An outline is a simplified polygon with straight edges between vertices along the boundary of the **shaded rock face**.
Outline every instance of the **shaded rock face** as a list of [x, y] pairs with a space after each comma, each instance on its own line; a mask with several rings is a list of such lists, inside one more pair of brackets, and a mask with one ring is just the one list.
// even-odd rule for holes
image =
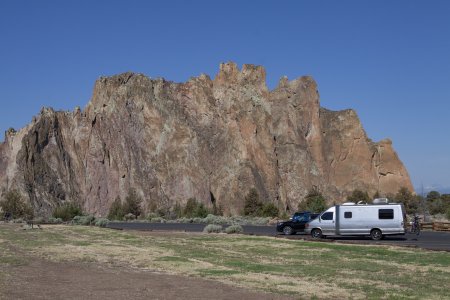
[[413, 191], [408, 174], [388, 139], [375, 144], [368, 139], [355, 112], [351, 110], [333, 112], [320, 107], [316, 83], [311, 77], [302, 77], [292, 81], [282, 78], [277, 88], [269, 92], [265, 82], [265, 71], [261, 66], [244, 65], [241, 71], [233, 62], [220, 65], [220, 70], [214, 80], [205, 75], [193, 78], [185, 83], [175, 83], [159, 79], [151, 79], [141, 74], [127, 73], [107, 78], [100, 78], [95, 85], [92, 99], [83, 111], [78, 108], [71, 112], [57, 112], [45, 108], [29, 125], [17, 132], [7, 132], [5, 142], [0, 145], [0, 186], [3, 192], [14, 188], [20, 190], [24, 197], [30, 201], [38, 214], [47, 216], [60, 202], [73, 201], [80, 203], [87, 212], [105, 216], [116, 196], [123, 198], [134, 188], [144, 201], [144, 209], [157, 208], [169, 210], [177, 204], [184, 205], [188, 198], [194, 197], [208, 206], [220, 205], [227, 214], [238, 214], [242, 212], [244, 196], [255, 186], [263, 201], [271, 201], [282, 209], [295, 210], [298, 204], [313, 186], [317, 187], [332, 201], [339, 201], [355, 188], [366, 190], [370, 193], [395, 193], [402, 185]]

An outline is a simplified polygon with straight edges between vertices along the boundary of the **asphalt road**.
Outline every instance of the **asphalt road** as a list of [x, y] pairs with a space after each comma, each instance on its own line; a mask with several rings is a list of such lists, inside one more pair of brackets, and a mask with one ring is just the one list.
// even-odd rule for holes
[[[418, 237], [412, 234], [407, 234], [403, 236], [388, 236], [384, 239], [380, 241], [374, 241], [367, 237], [330, 237], [320, 240], [326, 242], [336, 242], [354, 244], [383, 244], [410, 247], [415, 247], [432, 250], [446, 251], [450, 251], [450, 233], [442, 232], [422, 231]], [[195, 232], [202, 232], [206, 224], [191, 224], [169, 223], [152, 223], [130, 222], [110, 222], [108, 227], [114, 229], [152, 231], [172, 231]], [[264, 236], [272, 236], [281, 238], [296, 239], [302, 239], [311, 240], [312, 238], [308, 235], [299, 233], [291, 236], [285, 236], [276, 232], [275, 225], [271, 226], [253, 226], [247, 225], [243, 227], [245, 234]]]

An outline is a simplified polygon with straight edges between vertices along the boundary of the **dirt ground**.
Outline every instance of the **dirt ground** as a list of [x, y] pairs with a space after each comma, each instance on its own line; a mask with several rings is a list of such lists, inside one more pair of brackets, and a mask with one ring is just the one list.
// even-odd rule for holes
[[287, 297], [251, 291], [244, 289], [227, 285], [209, 280], [157, 273], [145, 271], [128, 270], [121, 268], [111, 268], [96, 264], [80, 263], [58, 263], [50, 262], [40, 259], [33, 259], [29, 264], [18, 266], [0, 266], [0, 271], [3, 275], [3, 284], [0, 280], [0, 299], [142, 299], [282, 299], [292, 299]]

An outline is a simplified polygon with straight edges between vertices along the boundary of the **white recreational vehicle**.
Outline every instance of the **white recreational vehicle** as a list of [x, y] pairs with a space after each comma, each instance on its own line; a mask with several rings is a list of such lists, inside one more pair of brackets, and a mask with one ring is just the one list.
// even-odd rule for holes
[[406, 214], [403, 204], [393, 203], [389, 203], [386, 198], [374, 199], [373, 204], [360, 203], [356, 204], [351, 202], [331, 207], [322, 213], [315, 219], [306, 224], [305, 228], [305, 232], [311, 234], [313, 238], [319, 238], [327, 236], [362, 235], [370, 236], [374, 240], [380, 240], [386, 235], [404, 235], [406, 231], [405, 229], [406, 223]]

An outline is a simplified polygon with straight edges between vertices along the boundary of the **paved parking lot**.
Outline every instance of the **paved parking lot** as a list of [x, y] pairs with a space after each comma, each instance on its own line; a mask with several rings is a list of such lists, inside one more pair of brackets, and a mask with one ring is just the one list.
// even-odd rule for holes
[[[323, 241], [347, 243], [366, 244], [383, 244], [410, 247], [415, 247], [432, 250], [446, 251], [450, 251], [450, 233], [444, 232], [422, 231], [419, 237], [412, 234], [407, 234], [403, 236], [399, 236], [387, 237], [380, 241], [374, 241], [367, 237], [328, 237]], [[198, 232], [202, 232], [206, 224], [189, 224], [167, 223], [111, 222], [108, 226], [109, 228], [131, 230], [148, 230]], [[311, 240], [310, 236], [303, 234], [298, 234], [290, 236], [285, 236], [276, 232], [275, 226], [243, 226], [245, 234], [265, 236], [274, 236], [282, 238]]]

